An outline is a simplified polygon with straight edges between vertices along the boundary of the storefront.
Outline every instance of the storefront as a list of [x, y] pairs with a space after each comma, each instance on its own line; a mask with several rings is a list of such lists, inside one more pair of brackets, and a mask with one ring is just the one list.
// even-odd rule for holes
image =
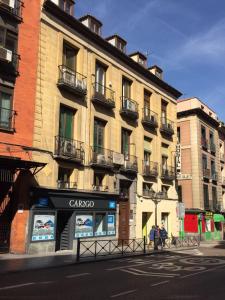
[[32, 191], [32, 203], [29, 227], [29, 232], [28, 253], [35, 253], [52, 252], [62, 250], [76, 250], [76, 244], [77, 238], [90, 239], [95, 239], [104, 238], [108, 239], [115, 238], [117, 230], [116, 229], [116, 221], [117, 195], [110, 194], [96, 193], [95, 194], [77, 191], [53, 190], [40, 188]]

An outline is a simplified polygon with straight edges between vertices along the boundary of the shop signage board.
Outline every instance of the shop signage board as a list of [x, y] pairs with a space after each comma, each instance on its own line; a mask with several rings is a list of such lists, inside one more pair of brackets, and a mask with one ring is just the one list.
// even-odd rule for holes
[[73, 209], [84, 210], [95, 209], [99, 209], [116, 210], [116, 201], [114, 200], [106, 200], [86, 199], [81, 199], [73, 198], [51, 197], [50, 199], [55, 208]]

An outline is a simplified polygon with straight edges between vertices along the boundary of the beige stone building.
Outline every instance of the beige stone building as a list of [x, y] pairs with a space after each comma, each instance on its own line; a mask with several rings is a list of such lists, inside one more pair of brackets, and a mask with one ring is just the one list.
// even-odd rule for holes
[[216, 113], [211, 109], [207, 105], [197, 98], [189, 98], [191, 99], [178, 100], [178, 105], [177, 109], [178, 117], [178, 146], [180, 150], [180, 155], [179, 164], [177, 169], [178, 185], [180, 196], [185, 204], [186, 213], [184, 223], [184, 231], [190, 233], [199, 233], [207, 239], [216, 238], [221, 238], [222, 228], [219, 220], [222, 220], [223, 216], [220, 214], [223, 210], [223, 201], [224, 189], [222, 181], [224, 174], [224, 128], [221, 126]]
[[[155, 221], [155, 206], [152, 200], [153, 191], [159, 193], [162, 201], [158, 204], [157, 219], [159, 226], [163, 222], [170, 233], [176, 232], [178, 224], [176, 214], [177, 193], [175, 187], [175, 178], [174, 159], [176, 147], [176, 100], [182, 94], [163, 80], [163, 71], [157, 66], [147, 67], [147, 58], [139, 52], [128, 55], [126, 51], [126, 41], [117, 34], [104, 39], [101, 34], [102, 23], [90, 14], [78, 19], [73, 16], [73, 1], [49, 1], [44, 2], [41, 13], [41, 26], [39, 46], [39, 60], [35, 120], [34, 147], [38, 149], [34, 156], [35, 160], [48, 164], [36, 177], [36, 186], [32, 192], [33, 202], [31, 218], [29, 252], [40, 251], [54, 251], [74, 248], [76, 238], [117, 238], [121, 239], [140, 238], [146, 235]], [[41, 223], [51, 223], [54, 232], [42, 238], [38, 231]]]

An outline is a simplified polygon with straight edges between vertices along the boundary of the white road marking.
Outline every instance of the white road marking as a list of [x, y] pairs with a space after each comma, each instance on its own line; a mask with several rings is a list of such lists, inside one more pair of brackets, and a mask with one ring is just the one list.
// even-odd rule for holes
[[183, 279], [184, 278], [190, 277], [200, 274], [216, 270], [225, 268], [224, 264], [223, 266], [221, 266], [213, 268], [208, 269], [203, 271], [190, 274], [183, 276], [179, 277]]
[[163, 282], [159, 282], [151, 285], [152, 287], [156, 286], [170, 282], [168, 281], [161, 281]]
[[45, 281], [41, 282], [37, 282], [36, 284], [49, 284], [55, 282], [53, 281]]
[[26, 286], [33, 285], [36, 283], [32, 282], [31, 283], [27, 283], [15, 285], [3, 287], [0, 288], [0, 290], [4, 290], [18, 288]]
[[138, 290], [135, 289], [133, 290], [126, 291], [115, 295], [110, 296], [110, 298], [114, 298], [126, 295], [134, 292]]
[[139, 276], [143, 276], [158, 277], [163, 277], [170, 278], [181, 275], [179, 274], [174, 274], [162, 273], [158, 273], [148, 272], [141, 270], [133, 268], [128, 268], [130, 269], [123, 269], [120, 271], [124, 272], [129, 273], [133, 275]]
[[90, 273], [81, 273], [79, 274], [75, 274], [67, 275], [66, 278], [73, 278], [80, 277], [92, 274]]

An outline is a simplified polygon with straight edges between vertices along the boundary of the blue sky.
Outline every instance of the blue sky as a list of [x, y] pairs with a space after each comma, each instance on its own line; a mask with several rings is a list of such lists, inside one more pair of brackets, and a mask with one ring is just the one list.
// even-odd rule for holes
[[127, 54], [138, 50], [144, 53], [149, 52], [148, 61], [149, 66], [156, 64], [160, 66], [164, 71], [164, 80], [182, 92], [184, 98], [195, 96], [198, 97], [216, 111], [220, 118], [225, 121], [225, 0], [94, 0], [76, 0], [75, 13], [76, 18], [88, 13], [90, 13], [103, 22], [103, 38], [116, 33], [128, 41], [127, 50]]

